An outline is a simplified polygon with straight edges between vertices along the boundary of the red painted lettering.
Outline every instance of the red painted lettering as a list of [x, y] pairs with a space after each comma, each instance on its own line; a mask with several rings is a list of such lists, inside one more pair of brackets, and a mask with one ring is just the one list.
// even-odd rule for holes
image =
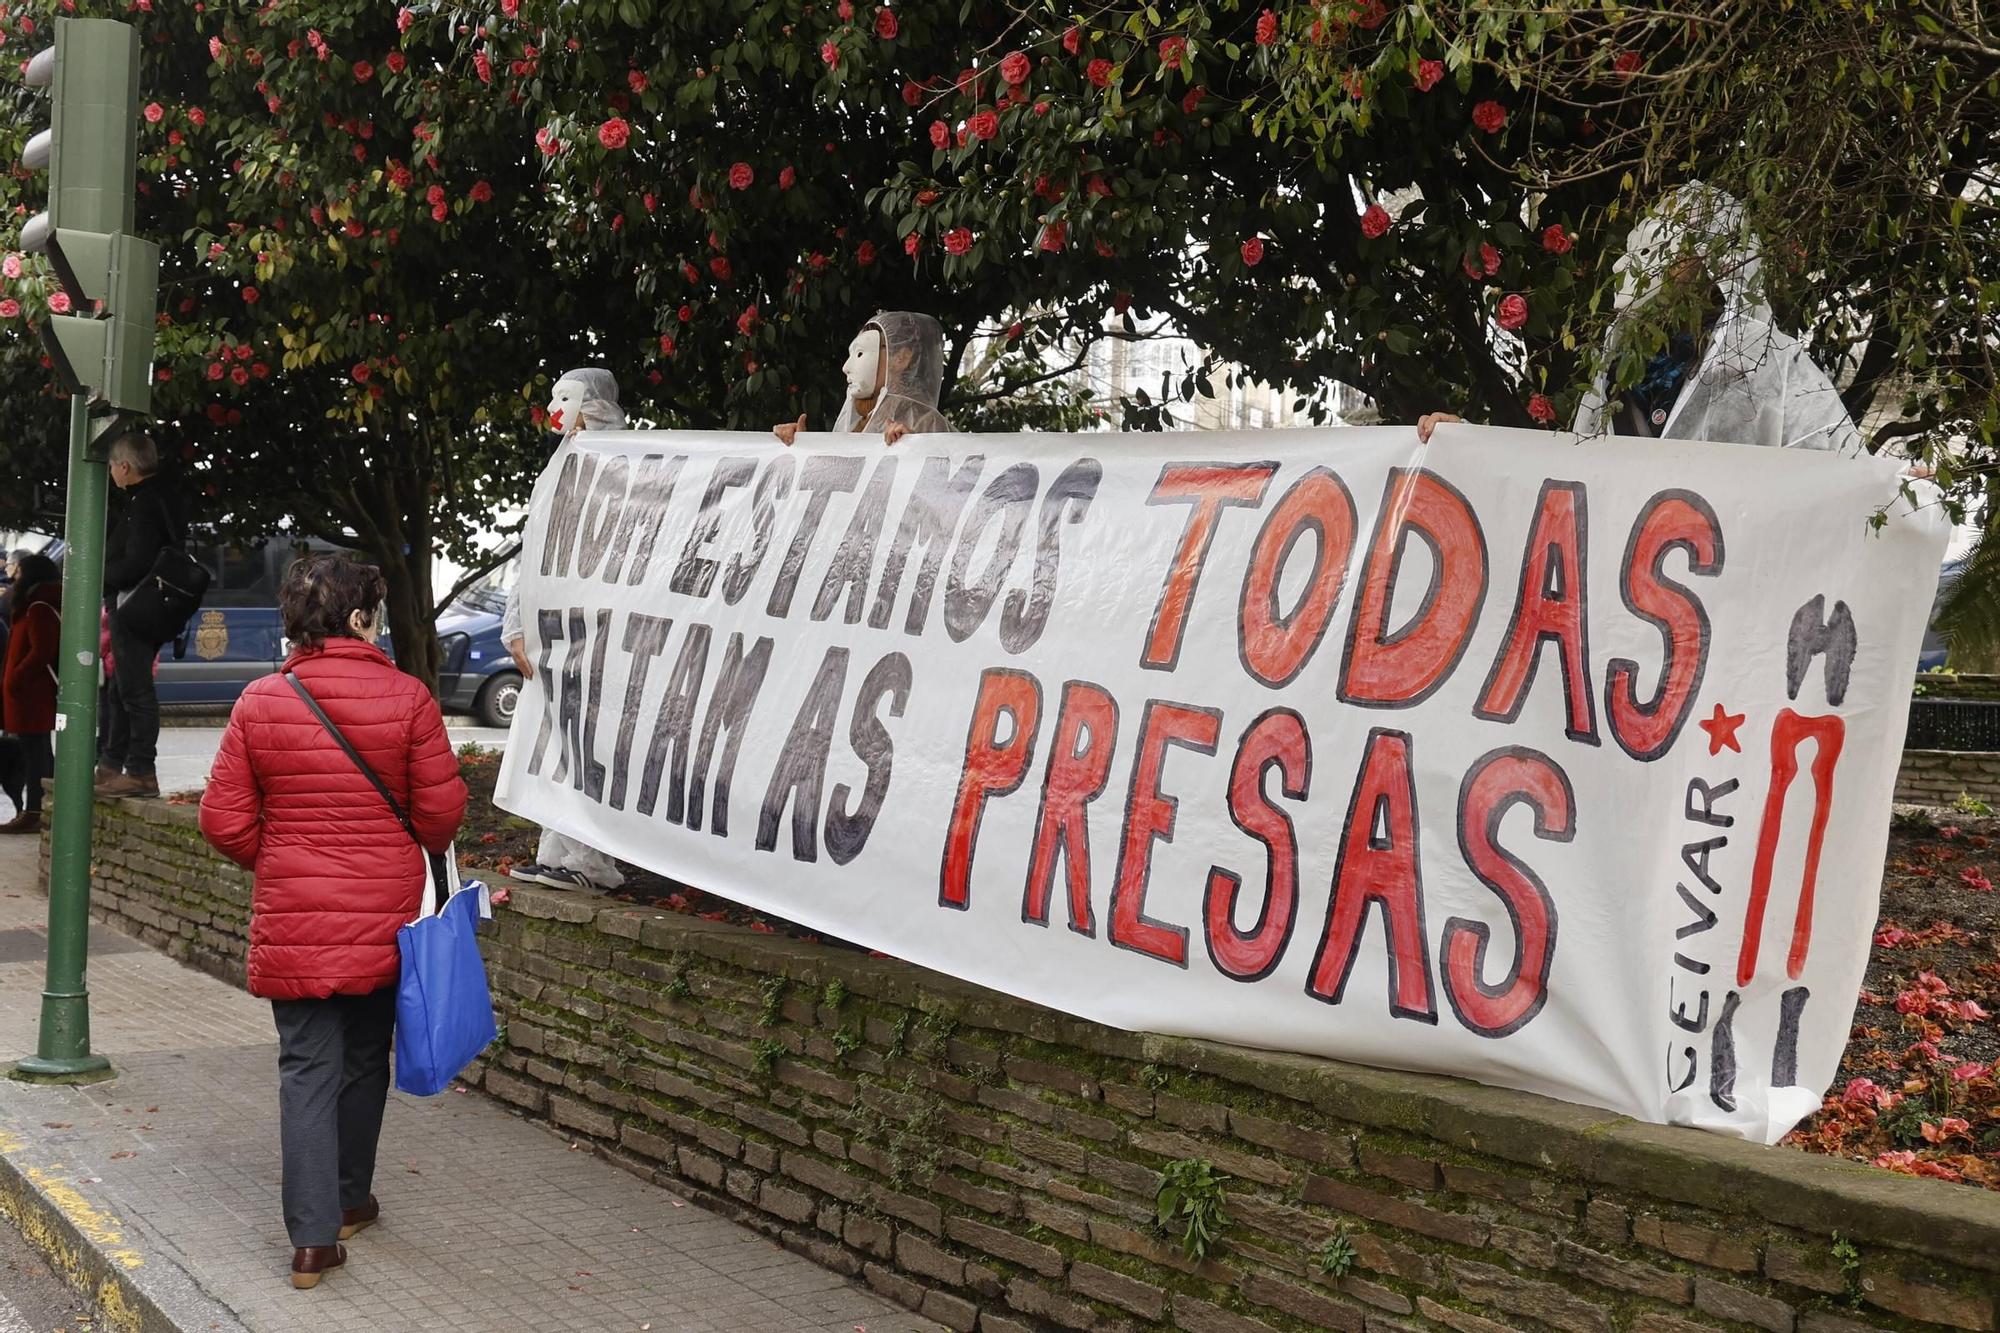
[[1235, 911], [1242, 889], [1241, 875], [1218, 866], [1210, 870], [1204, 905], [1205, 938], [1209, 954], [1218, 970], [1238, 981], [1254, 981], [1270, 974], [1282, 956], [1297, 918], [1298, 844], [1292, 820], [1265, 795], [1266, 774], [1276, 768], [1284, 796], [1295, 801], [1307, 798], [1310, 773], [1310, 742], [1303, 720], [1293, 710], [1280, 708], [1264, 713], [1245, 731], [1234, 762], [1229, 789], [1230, 814], [1237, 827], [1264, 844], [1266, 851], [1266, 888], [1256, 923], [1246, 932], [1235, 926]]
[[[992, 667], [983, 673], [969, 730], [961, 777], [948, 826], [942, 864], [939, 899], [941, 905], [964, 910], [969, 904], [969, 881], [979, 827], [989, 799], [1014, 792], [1021, 784], [1031, 764], [1041, 704], [1041, 688], [1032, 674]], [[1002, 738], [1002, 718], [1012, 730]]]
[[1490, 986], [1485, 979], [1492, 930], [1485, 922], [1453, 916], [1444, 927], [1440, 951], [1447, 998], [1459, 1020], [1471, 1031], [1496, 1039], [1521, 1029], [1545, 1004], [1557, 933], [1557, 909], [1540, 876], [1498, 844], [1499, 829], [1508, 811], [1518, 803], [1532, 810], [1534, 836], [1545, 841], [1570, 842], [1575, 834], [1575, 795], [1566, 774], [1544, 754], [1521, 747], [1506, 747], [1482, 757], [1460, 785], [1457, 838], [1468, 868], [1499, 897], [1510, 919], [1514, 949], [1512, 960], [1501, 978]]

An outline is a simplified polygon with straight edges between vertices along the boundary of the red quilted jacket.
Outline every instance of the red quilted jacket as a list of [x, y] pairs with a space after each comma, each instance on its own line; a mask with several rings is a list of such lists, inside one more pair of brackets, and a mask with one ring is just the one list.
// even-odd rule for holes
[[57, 682], [52, 672], [58, 661], [61, 583], [52, 582], [32, 588], [13, 611], [13, 621], [5, 655], [4, 681], [0, 686], [0, 728], [19, 734], [53, 733], [57, 708]]
[[[201, 832], [218, 851], [255, 872], [248, 981], [250, 993], [273, 1000], [370, 993], [398, 981], [397, 930], [417, 913], [424, 883], [424, 858], [381, 796], [278, 673], [250, 684], [233, 709], [201, 803]], [[380, 649], [356, 639], [340, 638], [294, 655], [286, 664], [406, 809], [425, 847], [445, 850], [462, 819], [468, 797], [435, 700], [418, 680], [398, 671]]]

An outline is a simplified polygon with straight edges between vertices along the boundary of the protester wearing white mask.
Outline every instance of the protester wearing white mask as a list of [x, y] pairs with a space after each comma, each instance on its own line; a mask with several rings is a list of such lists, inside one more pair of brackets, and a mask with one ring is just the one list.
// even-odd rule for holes
[[[552, 388], [546, 423], [560, 438], [557, 450], [534, 487], [530, 500], [529, 515], [542, 513], [573, 437], [581, 430], [620, 430], [626, 427], [626, 416], [619, 404], [617, 380], [607, 371], [596, 367], [567, 370]], [[621, 886], [624, 877], [613, 857], [547, 828], [542, 831], [534, 862], [513, 867], [513, 876], [555, 888], [609, 889]], [[520, 583], [517, 579], [503, 611], [501, 637], [524, 680], [532, 680], [536, 671], [527, 652], [519, 594]]]

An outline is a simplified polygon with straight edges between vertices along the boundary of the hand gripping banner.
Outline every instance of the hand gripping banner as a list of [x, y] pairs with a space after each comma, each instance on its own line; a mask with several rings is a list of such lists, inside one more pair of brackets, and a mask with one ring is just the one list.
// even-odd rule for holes
[[535, 679], [524, 692], [499, 781], [501, 805], [637, 864], [871, 948], [1098, 1022], [1459, 1076], [1772, 1143], [1818, 1106], [1844, 1046], [1867, 958], [1914, 664], [1947, 535], [1943, 520], [1899, 501], [1893, 464], [1797, 451], [1446, 427], [1426, 449], [1403, 427], [1216, 434], [854, 437], [635, 432], [576, 436], [537, 487], [519, 593]]

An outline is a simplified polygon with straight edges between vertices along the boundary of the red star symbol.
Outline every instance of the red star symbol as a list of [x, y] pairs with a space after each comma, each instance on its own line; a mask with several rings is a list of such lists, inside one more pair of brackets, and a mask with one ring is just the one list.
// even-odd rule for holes
[[1710, 756], [1718, 755], [1723, 748], [1742, 753], [1735, 733], [1745, 720], [1745, 714], [1730, 714], [1718, 703], [1715, 707], [1711, 718], [1698, 722], [1698, 726], [1709, 734]]

